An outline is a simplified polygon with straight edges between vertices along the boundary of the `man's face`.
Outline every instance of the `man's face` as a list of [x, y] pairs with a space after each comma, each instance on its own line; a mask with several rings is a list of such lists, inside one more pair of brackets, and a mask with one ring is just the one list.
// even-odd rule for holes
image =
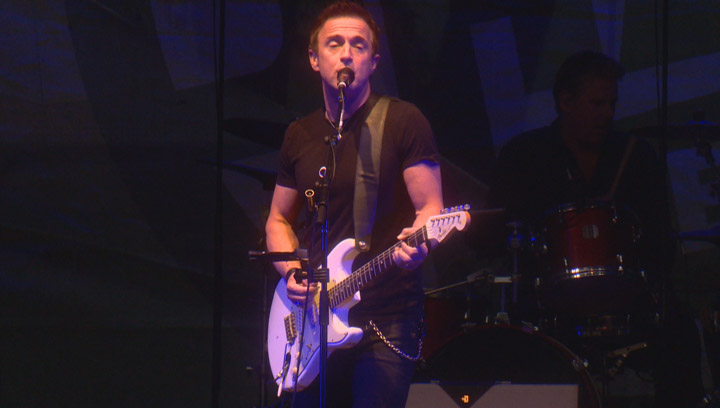
[[573, 96], [566, 94], [561, 97], [560, 106], [563, 121], [571, 131], [572, 137], [576, 138], [579, 143], [589, 145], [596, 145], [602, 142], [611, 129], [618, 97], [617, 82], [612, 79], [593, 77], [587, 77], [582, 83], [577, 94]]
[[309, 55], [310, 64], [315, 71], [319, 72], [326, 90], [337, 89], [337, 72], [344, 67], [350, 67], [355, 73], [355, 78], [352, 84], [347, 88], [346, 93], [348, 97], [359, 94], [369, 83], [370, 76], [376, 68], [379, 55], [373, 53], [371, 31], [368, 25], [363, 19], [356, 17], [338, 17], [327, 20], [318, 33], [317, 52], [310, 50]]

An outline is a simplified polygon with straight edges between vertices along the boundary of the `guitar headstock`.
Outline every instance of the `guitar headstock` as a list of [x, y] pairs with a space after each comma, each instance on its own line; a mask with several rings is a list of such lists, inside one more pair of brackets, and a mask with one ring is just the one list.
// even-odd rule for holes
[[455, 231], [461, 231], [465, 229], [470, 222], [470, 215], [468, 211], [470, 210], [470, 205], [467, 204], [443, 209], [439, 215], [430, 217], [425, 226], [427, 231], [428, 239], [437, 242], [441, 242], [450, 234]]

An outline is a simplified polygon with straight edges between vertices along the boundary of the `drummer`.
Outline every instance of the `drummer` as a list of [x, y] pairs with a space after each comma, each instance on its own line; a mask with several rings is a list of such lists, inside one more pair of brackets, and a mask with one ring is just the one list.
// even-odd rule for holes
[[[488, 206], [506, 208], [511, 217], [529, 226], [541, 228], [551, 210], [572, 206], [580, 209], [603, 202], [625, 207], [637, 216], [642, 235], [640, 257], [644, 262], [650, 285], [659, 290], [659, 269], [663, 261], [661, 248], [667, 248], [666, 253], [671, 253], [672, 247], [660, 238], [664, 232], [669, 236], [663, 208], [665, 198], [660, 164], [651, 145], [612, 128], [618, 95], [618, 84], [624, 73], [623, 67], [616, 61], [598, 52], [584, 51], [569, 56], [560, 67], [555, 78], [553, 93], [557, 118], [549, 125], [517, 135], [504, 146], [499, 154], [488, 197]], [[702, 396], [699, 366], [683, 370], [673, 369], [673, 373], [656, 373], [658, 389], [656, 406], [693, 406]], [[525, 307], [520, 313], [531, 314], [533, 306], [531, 290], [522, 291]], [[523, 270], [528, 280], [538, 275], [537, 271]], [[692, 352], [689, 361], [695, 360]]]
[[[618, 62], [597, 52], [585, 51], [568, 57], [557, 72], [553, 90], [557, 118], [549, 125], [520, 134], [509, 141], [500, 152], [488, 199], [490, 207], [504, 207], [516, 219], [542, 226], [549, 210], [571, 203], [581, 206], [600, 200], [608, 200], [626, 206], [640, 218], [644, 237], [658, 237], [660, 232], [662, 208], [664, 197], [659, 163], [651, 146], [643, 141], [632, 139], [626, 134], [615, 131], [612, 127], [618, 95], [618, 81], [623, 77], [623, 68]], [[626, 154], [630, 154], [622, 169], [621, 165]], [[614, 191], [613, 185], [617, 175], [619, 179]]]

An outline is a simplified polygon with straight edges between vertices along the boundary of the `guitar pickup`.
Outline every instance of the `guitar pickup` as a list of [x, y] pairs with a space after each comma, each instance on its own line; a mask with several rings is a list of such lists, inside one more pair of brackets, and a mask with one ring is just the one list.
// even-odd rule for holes
[[289, 343], [293, 342], [296, 337], [297, 337], [295, 316], [293, 312], [284, 317], [284, 321], [286, 334], [286, 338]]

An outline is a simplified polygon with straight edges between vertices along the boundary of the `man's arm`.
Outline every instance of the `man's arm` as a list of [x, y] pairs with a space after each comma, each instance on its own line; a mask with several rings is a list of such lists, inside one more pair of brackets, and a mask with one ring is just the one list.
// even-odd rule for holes
[[[267, 247], [269, 252], [291, 252], [299, 247], [298, 239], [292, 227], [303, 204], [298, 192], [292, 188], [276, 185], [274, 191], [268, 219], [265, 226]], [[290, 275], [287, 285], [288, 298], [296, 303], [304, 301], [307, 288], [306, 281], [299, 286]], [[283, 278], [291, 268], [300, 268], [300, 261], [274, 262], [274, 267]]]
[[[416, 216], [411, 228], [404, 228], [397, 238], [403, 239], [409, 236], [413, 232], [424, 225], [431, 216], [439, 214], [443, 206], [440, 164], [424, 161], [406, 168], [403, 172], [403, 177], [411, 200], [415, 208]], [[392, 256], [397, 266], [407, 269], [413, 269], [420, 265], [427, 255], [428, 250], [425, 244], [415, 248], [402, 243]]]

